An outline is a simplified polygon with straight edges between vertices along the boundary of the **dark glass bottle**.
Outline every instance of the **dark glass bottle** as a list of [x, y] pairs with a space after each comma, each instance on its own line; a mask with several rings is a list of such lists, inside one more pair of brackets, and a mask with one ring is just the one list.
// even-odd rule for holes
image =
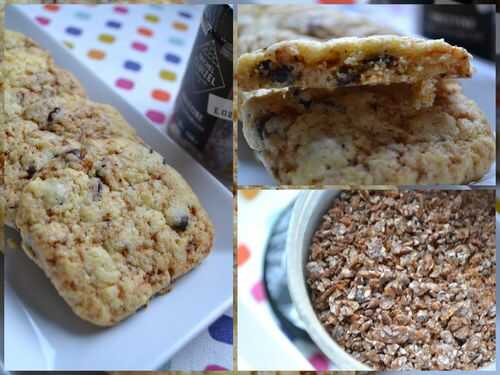
[[465, 48], [474, 55], [493, 60], [495, 56], [494, 35], [494, 26], [495, 6], [477, 2], [473, 4], [467, 5], [454, 4], [448, 5], [424, 5], [422, 20], [422, 32], [424, 36], [431, 38], [443, 38], [449, 43], [458, 45]]
[[167, 127], [167, 133], [230, 189], [232, 185], [233, 153], [232, 93], [233, 89], [233, 9], [228, 5], [207, 5], [205, 9], [199, 29], [176, 102], [173, 115]]

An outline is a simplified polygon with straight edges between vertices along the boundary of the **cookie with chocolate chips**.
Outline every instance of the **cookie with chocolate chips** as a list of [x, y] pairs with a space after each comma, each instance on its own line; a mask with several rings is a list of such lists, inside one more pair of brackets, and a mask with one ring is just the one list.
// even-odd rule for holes
[[244, 135], [249, 145], [257, 154], [271, 175], [282, 185], [332, 185], [345, 184], [368, 185], [459, 184], [467, 184], [478, 180], [488, 171], [495, 157], [495, 144], [491, 126], [475, 103], [463, 95], [459, 84], [453, 81], [440, 81], [429, 87], [426, 81], [419, 90], [418, 85], [398, 84], [382, 86], [347, 87], [330, 91], [315, 89], [303, 90], [293, 89], [261, 94], [248, 100], [242, 108], [242, 117]]
[[340, 10], [333, 6], [325, 5], [257, 5], [240, 5], [238, 9], [238, 33], [239, 37], [238, 50], [239, 54], [251, 52], [267, 47], [275, 43], [287, 40], [314, 40], [318, 41], [349, 36], [364, 37], [374, 35], [394, 35], [398, 34], [394, 29], [377, 23], [367, 17], [357, 14]]
[[6, 223], [10, 226], [14, 226], [17, 203], [23, 187], [34, 175], [38, 171], [53, 158], [62, 153], [79, 148], [81, 142], [89, 138], [96, 138], [123, 137], [142, 142], [137, 136], [135, 131], [126, 121], [117, 110], [108, 105], [96, 103], [81, 97], [70, 95], [64, 95], [48, 98], [41, 98], [28, 106], [15, 118], [8, 123], [5, 134], [8, 138], [5, 153], [5, 183], [1, 189], [6, 201]]
[[412, 37], [394, 36], [372, 36], [364, 38], [350, 37], [334, 39], [325, 42], [298, 40], [279, 42], [264, 49], [242, 55], [238, 61], [236, 75], [239, 89], [245, 91], [263, 89], [288, 87], [333, 89], [348, 86], [385, 85], [397, 83], [412, 83], [437, 78], [463, 78], [472, 76], [471, 56], [465, 49], [451, 45], [442, 40], [426, 40]]
[[15, 228], [15, 218], [20, 194], [25, 185], [35, 174], [39, 170], [47, 163], [55, 157], [66, 152], [76, 149], [80, 147], [80, 143], [73, 139], [67, 139], [59, 135], [39, 129], [36, 123], [30, 121], [18, 120], [7, 122], [3, 125], [2, 131], [2, 135], [5, 139], [4, 147], [2, 149], [1, 155], [3, 162], [3, 182], [0, 186], [0, 193], [4, 202], [5, 210], [5, 224]]
[[172, 281], [199, 264], [209, 254], [213, 239], [213, 227], [205, 211], [187, 183], [173, 168], [164, 164], [161, 156], [143, 145], [125, 138], [88, 140], [78, 152], [68, 152], [53, 159], [27, 184], [21, 196], [17, 220], [27, 254], [41, 267], [64, 299], [80, 317], [97, 325], [107, 326], [115, 324], [148, 303], [153, 296], [170, 288]]
[[84, 97], [85, 93], [81, 85], [71, 73], [56, 66], [48, 52], [40, 48], [26, 36], [10, 30], [5, 30], [5, 44], [4, 57], [1, 65], [4, 93], [4, 108], [6, 120], [12, 120], [19, 116], [26, 107], [38, 100], [64, 94]]

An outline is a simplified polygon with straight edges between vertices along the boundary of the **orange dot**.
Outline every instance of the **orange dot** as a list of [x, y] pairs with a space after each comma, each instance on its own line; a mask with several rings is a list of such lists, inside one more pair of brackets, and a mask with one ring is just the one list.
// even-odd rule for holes
[[238, 247], [237, 262], [238, 267], [242, 265], [247, 262], [250, 257], [250, 251], [248, 247], [244, 244], [240, 244]]
[[171, 97], [170, 93], [160, 89], [154, 89], [152, 93], [152, 97], [159, 101], [161, 101], [165, 102], [169, 101]]
[[151, 37], [153, 35], [153, 31], [147, 28], [143, 27], [139, 27], [137, 30], [138, 33], [144, 36]]
[[100, 50], [90, 49], [87, 54], [89, 58], [96, 60], [103, 60], [105, 57], [105, 53], [102, 51]]
[[44, 6], [44, 9], [48, 11], [55, 12], [57, 12], [59, 9], [59, 5], [52, 4], [48, 4]]
[[259, 192], [259, 190], [257, 189], [243, 189], [245, 190], [241, 190], [242, 195], [248, 200], [251, 200], [255, 198]]
[[181, 31], [184, 31], [188, 29], [188, 25], [184, 24], [186, 23], [178, 22], [174, 22], [173, 25], [174, 28]]

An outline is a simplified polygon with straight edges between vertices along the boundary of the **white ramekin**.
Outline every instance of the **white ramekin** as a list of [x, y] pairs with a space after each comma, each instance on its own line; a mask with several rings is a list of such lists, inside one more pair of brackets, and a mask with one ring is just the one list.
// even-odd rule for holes
[[[373, 369], [354, 358], [332, 339], [319, 320], [312, 306], [306, 284], [305, 271], [305, 265], [311, 240], [314, 233], [319, 226], [323, 216], [331, 206], [333, 201], [340, 192], [339, 190], [311, 190], [301, 193], [295, 203], [287, 235], [286, 249], [288, 286], [292, 300], [308, 334], [316, 344], [334, 363], [341, 370], [369, 371]], [[496, 362], [480, 370], [492, 371], [496, 370]]]

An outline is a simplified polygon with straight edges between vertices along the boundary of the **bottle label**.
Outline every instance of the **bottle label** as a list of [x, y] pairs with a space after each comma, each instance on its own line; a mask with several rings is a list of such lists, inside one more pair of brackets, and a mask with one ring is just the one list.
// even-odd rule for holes
[[232, 121], [232, 100], [227, 99], [219, 97], [210, 93], [208, 97], [207, 113], [215, 117], [219, 118], [223, 120]]

